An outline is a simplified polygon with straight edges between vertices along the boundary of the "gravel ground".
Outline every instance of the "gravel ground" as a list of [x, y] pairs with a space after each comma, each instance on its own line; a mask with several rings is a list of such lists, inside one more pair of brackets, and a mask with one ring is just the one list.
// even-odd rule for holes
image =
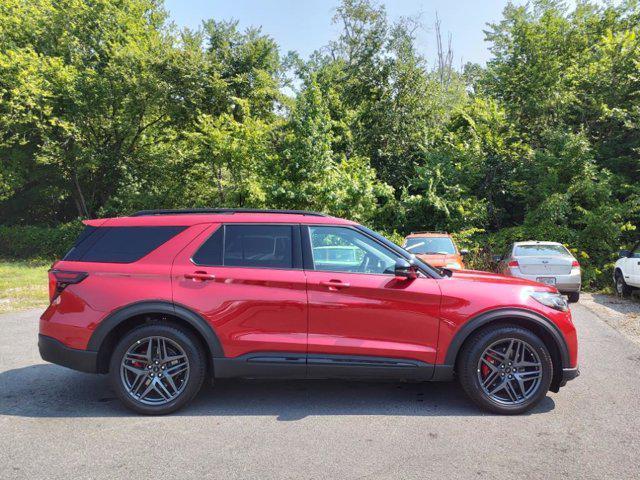
[[40, 361], [36, 341], [38, 311], [0, 316], [0, 479], [138, 478], [224, 479], [422, 479], [429, 478], [466, 479], [520, 478], [639, 479], [640, 464], [640, 347], [605, 323], [606, 317], [599, 317], [582, 303], [571, 306], [580, 337], [581, 376], [557, 393], [550, 393], [530, 414], [514, 417], [498, 416], [481, 412], [465, 398], [457, 383], [411, 384], [322, 381], [278, 382], [229, 381], [205, 388], [192, 405], [169, 417], [144, 417], [132, 415], [119, 404], [104, 377], [79, 373]]
[[636, 343], [640, 344], [640, 302], [637, 297], [626, 299], [613, 295], [599, 294], [592, 294], [582, 293], [580, 303], [586, 307], [601, 318], [612, 327], [621, 332], [628, 338]]

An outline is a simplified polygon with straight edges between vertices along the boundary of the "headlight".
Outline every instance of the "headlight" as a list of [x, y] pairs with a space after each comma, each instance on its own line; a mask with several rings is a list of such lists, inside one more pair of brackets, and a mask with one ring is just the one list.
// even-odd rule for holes
[[534, 292], [536, 291], [530, 293], [531, 297], [540, 303], [544, 305], [559, 311], [568, 311], [569, 307], [567, 302], [562, 295], [558, 293], [546, 292]]
[[452, 263], [447, 263], [445, 266], [445, 268], [461, 269], [462, 267], [462, 265], [460, 263], [456, 262], [450, 262]]

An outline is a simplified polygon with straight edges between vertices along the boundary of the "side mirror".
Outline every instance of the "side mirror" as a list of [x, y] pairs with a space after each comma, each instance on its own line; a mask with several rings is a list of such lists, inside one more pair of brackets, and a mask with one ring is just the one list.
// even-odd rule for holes
[[402, 258], [398, 258], [396, 262], [394, 271], [395, 277], [399, 278], [408, 279], [415, 279], [418, 275], [418, 271], [417, 266]]
[[620, 250], [619, 253], [619, 258], [626, 258], [630, 256], [631, 252], [628, 250]]
[[469, 254], [469, 250], [467, 249], [462, 249], [461, 248], [460, 253], [463, 257]]
[[498, 263], [502, 260], [502, 256], [498, 255], [493, 255], [492, 258], [493, 262], [497, 264]]

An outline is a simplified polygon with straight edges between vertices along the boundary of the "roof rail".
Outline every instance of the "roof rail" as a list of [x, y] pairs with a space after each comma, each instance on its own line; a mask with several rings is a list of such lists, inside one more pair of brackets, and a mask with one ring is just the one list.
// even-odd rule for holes
[[138, 211], [131, 215], [132, 217], [147, 216], [194, 214], [227, 214], [246, 213], [269, 214], [289, 214], [326, 217], [327, 215], [322, 213], [302, 210], [288, 210], [266, 209], [258, 209], [240, 208], [236, 209], [230, 208], [198, 208], [194, 209], [170, 209], [144, 210]]
[[448, 232], [444, 231], [412, 231], [411, 234], [441, 234], [448, 235]]

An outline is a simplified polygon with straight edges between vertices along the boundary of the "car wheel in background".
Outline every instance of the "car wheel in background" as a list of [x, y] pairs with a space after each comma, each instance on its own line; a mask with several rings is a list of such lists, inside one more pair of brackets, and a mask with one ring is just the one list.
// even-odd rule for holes
[[551, 383], [553, 369], [551, 357], [543, 341], [529, 330], [517, 326], [501, 325], [483, 329], [467, 340], [460, 355], [457, 370], [461, 385], [469, 397], [482, 408], [500, 414], [519, 414], [531, 409], [545, 397]]
[[111, 383], [121, 401], [130, 409], [142, 414], [157, 415], [167, 414], [177, 410], [192, 400], [201, 388], [204, 379], [206, 368], [204, 353], [197, 339], [189, 332], [169, 324], [158, 323], [140, 326], [127, 334], [119, 341], [112, 355], [109, 372]]
[[618, 270], [615, 275], [615, 286], [616, 292], [619, 296], [624, 297], [628, 297], [632, 294], [633, 289], [626, 284], [623, 274]]
[[571, 303], [577, 303], [579, 300], [580, 296], [580, 292], [571, 292], [567, 294], [568, 298], [568, 302]]

